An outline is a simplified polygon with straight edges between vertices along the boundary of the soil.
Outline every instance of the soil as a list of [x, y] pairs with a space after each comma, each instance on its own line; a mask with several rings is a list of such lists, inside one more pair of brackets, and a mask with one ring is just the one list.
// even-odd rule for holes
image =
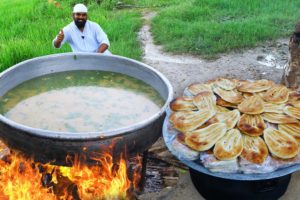
[[[199, 56], [186, 55], [186, 54], [177, 55], [163, 51], [163, 47], [155, 44], [152, 37], [151, 32], [150, 21], [156, 14], [152, 12], [144, 13], [144, 24], [139, 33], [139, 38], [144, 49], [143, 62], [151, 66], [161, 72], [168, 78], [172, 85], [174, 90], [174, 97], [181, 96], [185, 87], [192, 83], [199, 82], [204, 82], [219, 77], [223, 77], [254, 80], [259, 79], [268, 79], [280, 84], [284, 66], [287, 62], [289, 53], [288, 50], [288, 38], [284, 38], [274, 41], [269, 41], [258, 47], [249, 49], [236, 50], [226, 54], [220, 54], [216, 60], [208, 60], [204, 59]], [[166, 187], [159, 191], [143, 193], [138, 199], [149, 200], [155, 199], [166, 200], [180, 200], [184, 199], [189, 200], [203, 199], [194, 187], [190, 179], [188, 171], [178, 169], [179, 177], [177, 184], [172, 187]], [[300, 173], [294, 173], [288, 189], [286, 193], [281, 199], [298, 199], [300, 192], [300, 181], [299, 179]], [[164, 145], [161, 138], [156, 145]]]

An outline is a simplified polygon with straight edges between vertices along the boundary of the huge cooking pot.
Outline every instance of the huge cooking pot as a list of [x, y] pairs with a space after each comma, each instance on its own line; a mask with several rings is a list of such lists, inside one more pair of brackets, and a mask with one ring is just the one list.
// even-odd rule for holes
[[166, 108], [172, 98], [173, 92], [172, 86], [166, 78], [160, 73], [149, 66], [137, 61], [123, 57], [102, 55], [93, 53], [67, 53], [63, 54], [58, 54], [39, 57], [19, 63], [0, 74], [0, 96], [2, 96], [8, 91], [24, 81], [47, 74], [66, 71], [79, 70], [98, 70], [116, 72], [125, 74], [144, 81], [158, 91], [165, 102], [158, 112], [149, 118], [134, 125], [104, 132], [85, 132], [79, 133], [50, 131], [30, 127], [14, 122], [0, 114], [0, 139], [10, 148], [21, 151], [28, 155], [33, 156], [39, 161], [45, 162], [54, 161], [59, 164], [63, 164], [67, 156], [69, 158], [75, 155], [84, 153], [87, 156], [94, 155], [94, 152], [101, 152], [108, 146], [112, 149], [112, 153], [116, 154], [123, 151], [125, 147], [128, 154], [133, 154], [145, 151], [158, 139], [161, 134], [162, 126]]

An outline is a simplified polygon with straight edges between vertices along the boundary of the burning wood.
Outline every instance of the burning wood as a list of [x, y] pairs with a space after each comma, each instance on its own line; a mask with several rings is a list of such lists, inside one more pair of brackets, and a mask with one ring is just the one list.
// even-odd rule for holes
[[134, 199], [133, 191], [135, 191], [140, 179], [138, 174], [141, 169], [141, 165], [139, 157], [131, 170], [122, 155], [119, 161], [114, 164], [112, 157], [109, 153], [105, 153], [102, 157], [95, 157], [95, 164], [90, 166], [83, 162], [75, 162], [72, 167], [58, 166], [47, 164], [34, 163], [33, 160], [15, 152], [10, 152], [8, 148], [2, 145], [2, 151], [0, 151], [0, 199], [16, 199], [20, 200], [37, 199], [49, 200], [56, 199], [78, 200], [82, 199], [86, 200], [95, 199]]

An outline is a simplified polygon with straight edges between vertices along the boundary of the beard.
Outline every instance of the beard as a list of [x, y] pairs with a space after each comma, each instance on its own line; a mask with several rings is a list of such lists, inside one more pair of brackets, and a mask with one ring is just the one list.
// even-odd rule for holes
[[80, 29], [80, 28], [84, 28], [86, 21], [87, 20], [80, 20], [82, 21], [76, 20], [74, 20], [76, 26]]

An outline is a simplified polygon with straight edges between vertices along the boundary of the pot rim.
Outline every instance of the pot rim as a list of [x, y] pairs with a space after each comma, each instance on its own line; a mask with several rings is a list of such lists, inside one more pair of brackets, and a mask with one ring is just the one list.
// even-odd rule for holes
[[11, 67], [0, 73], [0, 79], [8, 73], [21, 66], [25, 64], [30, 62], [42, 60], [46, 58], [58, 58], [62, 56], [73, 56], [80, 55], [85, 56], [112, 57], [123, 60], [129, 61], [140, 65], [155, 73], [161, 79], [162, 79], [168, 89], [168, 95], [163, 106], [160, 109], [160, 110], [147, 119], [134, 124], [129, 126], [125, 126], [120, 128], [113, 129], [106, 131], [80, 132], [73, 133], [73, 132], [54, 131], [35, 128], [18, 123], [5, 117], [4, 115], [0, 114], [0, 123], [3, 123], [9, 126], [37, 137], [56, 139], [63, 140], [87, 140], [104, 139], [121, 136], [134, 131], [142, 128], [152, 123], [164, 114], [169, 103], [173, 97], [173, 87], [169, 81], [162, 73], [146, 64], [126, 57], [115, 55], [106, 55], [94, 53], [84, 53], [82, 52], [78, 53], [71, 52], [67, 53], [63, 53], [47, 55], [34, 58], [26, 60], [16, 64]]

